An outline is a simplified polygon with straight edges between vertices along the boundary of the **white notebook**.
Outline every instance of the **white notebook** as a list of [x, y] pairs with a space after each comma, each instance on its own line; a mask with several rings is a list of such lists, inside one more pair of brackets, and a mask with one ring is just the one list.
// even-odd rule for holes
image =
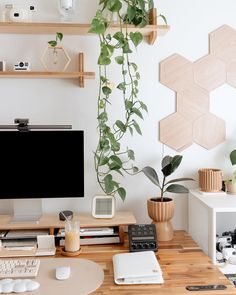
[[161, 269], [155, 255], [153, 251], [146, 251], [142, 252], [126, 253], [118, 254], [114, 255], [113, 258], [114, 280], [116, 284], [160, 284], [164, 283]]

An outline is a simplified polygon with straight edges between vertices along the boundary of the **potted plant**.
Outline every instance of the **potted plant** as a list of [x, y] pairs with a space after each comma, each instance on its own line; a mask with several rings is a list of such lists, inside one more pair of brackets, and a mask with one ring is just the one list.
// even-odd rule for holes
[[60, 71], [64, 72], [67, 68], [71, 60], [70, 56], [69, 55], [63, 46], [59, 45], [63, 38], [63, 34], [61, 32], [57, 32], [54, 40], [51, 40], [47, 42], [48, 44], [43, 53], [41, 57], [41, 62], [44, 67], [46, 71]]
[[236, 194], [236, 170], [234, 164], [235, 166], [236, 162], [236, 150], [232, 150], [230, 154], [230, 159], [232, 166], [234, 166], [234, 170], [232, 176], [232, 178], [230, 179], [228, 179], [224, 181], [226, 190], [227, 193], [232, 194]]
[[[134, 151], [126, 147], [122, 148], [122, 139], [129, 134], [133, 135], [135, 132], [142, 135], [138, 120], [143, 118], [143, 113], [147, 111], [147, 107], [144, 102], [140, 99], [138, 89], [140, 77], [137, 64], [132, 59], [133, 53], [141, 42], [143, 38], [142, 34], [136, 31], [132, 32], [127, 29], [127, 24], [132, 24], [136, 26], [143, 27], [149, 24], [149, 13], [153, 6], [153, 0], [99, 0], [101, 5], [91, 23], [90, 32], [99, 35], [100, 49], [98, 60], [99, 72], [99, 88], [97, 102], [97, 111], [98, 131], [99, 137], [97, 147], [94, 153], [94, 161], [98, 184], [106, 195], [114, 195], [118, 194], [121, 199], [125, 201], [126, 193], [125, 188], [121, 186], [118, 177], [123, 176], [126, 174], [132, 175], [138, 173], [138, 168], [134, 166], [133, 161], [135, 160]], [[117, 118], [111, 115], [112, 109], [112, 99], [117, 100], [117, 96], [122, 100], [123, 104], [124, 114]], [[117, 65], [117, 73], [120, 73], [120, 78], [116, 84], [109, 77], [109, 65], [112, 63]], [[116, 14], [117, 18], [118, 27], [117, 31], [113, 34], [107, 32], [112, 19], [107, 16], [109, 11], [111, 15]]]
[[142, 172], [147, 176], [149, 180], [157, 186], [160, 190], [160, 196], [152, 198], [147, 201], [147, 205], [149, 217], [152, 219], [156, 226], [157, 232], [157, 239], [160, 241], [167, 241], [172, 240], [173, 236], [173, 230], [172, 225], [170, 221], [174, 214], [174, 201], [170, 197], [166, 197], [165, 194], [166, 192], [175, 193], [188, 193], [188, 188], [176, 182], [195, 180], [191, 178], [178, 178], [170, 180], [167, 180], [167, 177], [171, 175], [179, 166], [182, 160], [182, 155], [176, 155], [172, 157], [168, 155], [162, 159], [161, 167], [162, 166], [161, 173], [162, 171], [163, 177], [162, 182], [160, 182], [158, 175], [154, 168], [148, 166], [142, 169]]

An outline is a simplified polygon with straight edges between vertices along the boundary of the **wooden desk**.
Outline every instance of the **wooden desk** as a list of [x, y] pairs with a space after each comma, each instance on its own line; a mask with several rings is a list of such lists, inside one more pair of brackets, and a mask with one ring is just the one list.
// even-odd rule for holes
[[[126, 238], [124, 244], [110, 245], [98, 245], [82, 246], [82, 253], [77, 257], [80, 258], [89, 259], [101, 265], [105, 274], [103, 285], [92, 294], [109, 295], [143, 295], [156, 294], [171, 295], [192, 294], [211, 295], [215, 294], [222, 295], [236, 294], [236, 289], [231, 284], [204, 253], [200, 249], [187, 233], [183, 231], [175, 231], [174, 238], [171, 242], [160, 242], [157, 256], [162, 269], [165, 282], [163, 285], [133, 285], [119, 286], [114, 284], [113, 275], [112, 256], [115, 254], [128, 252], [128, 243]], [[194, 292], [190, 292], [185, 289], [185, 285], [200, 285], [202, 284], [223, 284], [227, 285], [227, 289], [223, 291]], [[60, 257], [59, 250], [57, 256]]]

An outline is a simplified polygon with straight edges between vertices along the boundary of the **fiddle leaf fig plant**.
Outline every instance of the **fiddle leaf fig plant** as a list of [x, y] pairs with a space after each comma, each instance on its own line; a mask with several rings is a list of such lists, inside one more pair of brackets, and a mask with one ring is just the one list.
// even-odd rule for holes
[[[100, 7], [92, 21], [89, 32], [99, 35], [100, 49], [98, 58], [99, 76], [99, 88], [97, 102], [97, 110], [98, 132], [99, 136], [97, 148], [94, 153], [94, 160], [97, 180], [104, 193], [110, 195], [114, 195], [118, 194], [123, 201], [126, 196], [126, 191], [117, 179], [126, 174], [132, 175], [138, 173], [138, 168], [134, 165], [135, 155], [133, 150], [127, 147], [122, 147], [122, 139], [128, 134], [132, 135], [135, 133], [142, 134], [139, 124], [139, 120], [144, 118], [144, 112], [147, 112], [147, 107], [144, 102], [140, 99], [138, 85], [139, 87], [140, 75], [138, 66], [132, 59], [132, 53], [144, 39], [140, 32], [129, 32], [127, 29], [127, 24], [132, 24], [136, 26], [143, 27], [149, 23], [149, 11], [153, 6], [153, 0], [99, 0]], [[111, 20], [106, 17], [107, 11], [118, 16], [119, 29], [113, 34], [107, 32]], [[112, 101], [118, 99], [122, 100], [124, 113], [115, 119], [112, 113]], [[120, 79], [115, 84], [109, 77], [109, 66], [112, 64], [117, 67], [117, 73], [120, 73]]]
[[165, 197], [164, 196], [165, 192], [178, 193], [188, 193], [189, 189], [184, 186], [179, 184], [175, 184], [178, 182], [185, 181], [194, 181], [194, 179], [190, 178], [178, 178], [170, 180], [167, 181], [167, 177], [171, 175], [179, 166], [182, 160], [182, 156], [180, 155], [176, 155], [172, 157], [168, 155], [162, 159], [161, 167], [162, 165], [161, 173], [162, 171], [163, 177], [161, 183], [158, 176], [158, 175], [154, 168], [147, 166], [142, 169], [142, 171], [148, 178], [148, 179], [160, 189], [160, 201], [163, 202]]

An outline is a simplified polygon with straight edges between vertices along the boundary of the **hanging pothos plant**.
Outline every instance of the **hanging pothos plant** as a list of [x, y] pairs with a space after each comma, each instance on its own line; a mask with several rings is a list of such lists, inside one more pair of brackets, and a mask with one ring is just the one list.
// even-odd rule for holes
[[[100, 81], [97, 105], [98, 109], [97, 119], [98, 123], [99, 141], [94, 155], [95, 167], [98, 182], [101, 188], [106, 194], [111, 195], [118, 194], [123, 201], [126, 196], [126, 191], [116, 179], [116, 175], [125, 173], [134, 174], [138, 172], [138, 168], [133, 165], [133, 161], [135, 160], [134, 151], [126, 147], [122, 149], [121, 142], [122, 138], [129, 132], [132, 136], [135, 131], [141, 135], [141, 130], [136, 118], [143, 118], [143, 112], [147, 112], [147, 106], [140, 100], [139, 95], [138, 88], [140, 77], [137, 64], [130, 59], [133, 51], [141, 42], [144, 36], [139, 32], [128, 32], [126, 24], [132, 24], [136, 26], [143, 27], [149, 24], [149, 12], [153, 7], [153, 0], [100, 0], [101, 9], [98, 10], [91, 24], [90, 32], [98, 35], [100, 42], [100, 51], [98, 59]], [[113, 120], [114, 115], [109, 117], [109, 109], [111, 106], [113, 97], [120, 96], [123, 101], [124, 109], [124, 117]], [[109, 80], [109, 67], [113, 59], [118, 66], [120, 74], [120, 79], [115, 88]], [[119, 30], [113, 34], [106, 33], [111, 21], [106, 16], [108, 13], [117, 15], [119, 25]]]

